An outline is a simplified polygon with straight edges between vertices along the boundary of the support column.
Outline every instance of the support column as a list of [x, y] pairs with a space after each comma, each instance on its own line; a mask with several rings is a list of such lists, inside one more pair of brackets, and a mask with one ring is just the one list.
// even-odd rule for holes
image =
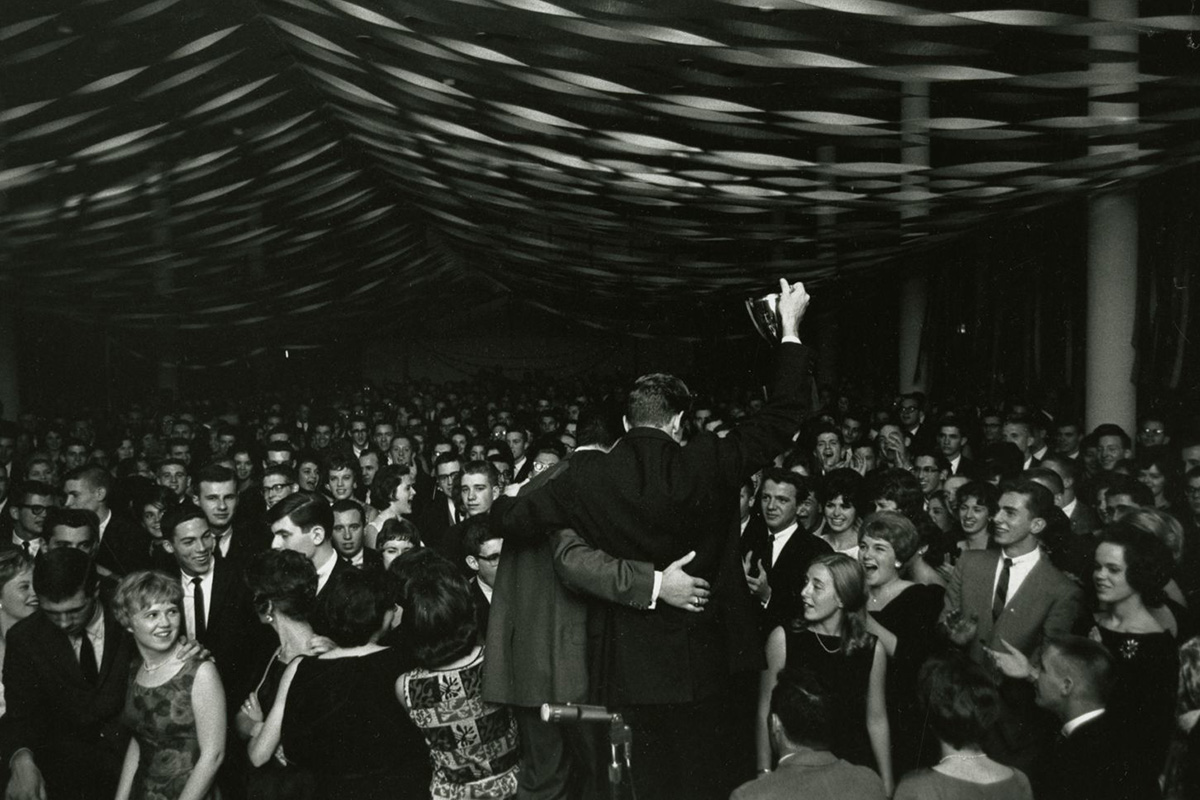
[[[921, 197], [925, 190], [926, 176], [923, 172], [930, 164], [929, 140], [927, 128], [929, 116], [929, 84], [924, 82], [912, 81], [903, 83], [901, 106], [901, 163], [921, 170], [903, 173], [901, 180], [904, 192], [913, 194], [901, 204], [901, 230], [903, 235], [908, 224], [927, 215], [927, 204]], [[903, 393], [928, 390], [928, 365], [920, 349], [929, 295], [928, 276], [922, 272], [910, 274], [904, 278], [899, 295], [899, 319], [898, 332], [899, 360], [899, 390]]]
[[[157, 164], [147, 180], [147, 187], [151, 208], [151, 237], [155, 250], [160, 256], [154, 268], [154, 286], [162, 309], [168, 308], [174, 287], [174, 276], [171, 261], [169, 218], [170, 212], [166, 172], [163, 164]], [[167, 398], [174, 400], [178, 395], [178, 375], [177, 316], [173, 314], [162, 318], [156, 324], [156, 337], [157, 347], [153, 351], [158, 360], [157, 383], [159, 399]]]
[[[1138, 254], [1138, 200], [1134, 190], [1094, 196], [1088, 206], [1087, 329], [1085, 421], [1089, 429], [1103, 423], [1117, 423], [1132, 435], [1136, 421], [1136, 388], [1133, 381], [1135, 351], [1133, 343], [1136, 303]], [[1138, 42], [1136, 33], [1090, 37], [1090, 49], [1107, 57], [1095, 59], [1088, 71], [1104, 78], [1089, 90], [1089, 115], [1117, 122], [1135, 122], [1139, 115], [1139, 105], [1126, 99], [1137, 95]], [[1095, 19], [1132, 20], [1138, 17], [1137, 0], [1090, 0], [1089, 11]], [[1089, 154], [1136, 152], [1136, 144], [1121, 143], [1112, 145], [1095, 145], [1089, 148]], [[1125, 60], [1111, 61], [1115, 54], [1127, 54]]]

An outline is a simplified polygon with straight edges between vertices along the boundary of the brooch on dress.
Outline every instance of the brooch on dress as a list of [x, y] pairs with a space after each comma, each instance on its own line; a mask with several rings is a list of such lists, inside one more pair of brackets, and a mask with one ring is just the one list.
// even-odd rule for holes
[[1138, 641], [1135, 639], [1126, 639], [1121, 644], [1119, 650], [1121, 657], [1126, 660], [1131, 660], [1135, 658], [1138, 651]]

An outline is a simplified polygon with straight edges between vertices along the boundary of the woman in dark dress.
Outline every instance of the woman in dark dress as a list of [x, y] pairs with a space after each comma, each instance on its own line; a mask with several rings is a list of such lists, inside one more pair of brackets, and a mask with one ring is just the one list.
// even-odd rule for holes
[[902, 774], [917, 766], [928, 766], [936, 761], [937, 743], [925, 728], [917, 697], [917, 677], [919, 669], [937, 645], [936, 626], [943, 603], [944, 590], [939, 586], [916, 583], [900, 578], [905, 564], [920, 555], [921, 541], [914, 524], [900, 513], [884, 511], [871, 515], [864, 523], [859, 557], [866, 577], [868, 618], [867, 630], [876, 636], [888, 654], [887, 696], [892, 735], [895, 774]]
[[[284, 672], [291, 663], [301, 657], [318, 655], [332, 648], [332, 642], [315, 634], [309, 619], [315, 601], [317, 576], [311, 561], [298, 552], [271, 550], [254, 556], [247, 565], [244, 576], [260, 621], [272, 628], [279, 640], [279, 646], [265, 665], [254, 691], [244, 700], [237, 714], [235, 727], [242, 739], [248, 741], [261, 730], [264, 720], [264, 710], [272, 707]], [[313, 796], [314, 782], [312, 774], [289, 763], [280, 748], [268, 761], [247, 774], [247, 797], [251, 800], [305, 800]]]
[[1164, 628], [1152, 609], [1162, 607], [1165, 601], [1164, 587], [1169, 579], [1171, 558], [1166, 546], [1152, 534], [1118, 522], [1101, 531], [1095, 554], [1095, 570], [1093, 576], [1097, 605], [1091, 637], [1105, 645], [1116, 661], [1114, 683], [1106, 713], [1111, 714], [1118, 730], [1128, 732], [1128, 741], [1137, 743], [1145, 763], [1162, 770], [1174, 723], [1178, 681], [1178, 644], [1173, 634]]
[[320, 656], [296, 658], [283, 673], [273, 705], [260, 731], [249, 742], [249, 758], [257, 767], [273, 757], [281, 743], [286, 760], [312, 772], [316, 779], [316, 797], [331, 800], [404, 800], [428, 797], [430, 775], [428, 751], [422, 736], [398, 702], [396, 697], [398, 679], [412, 664], [398, 649], [381, 646], [379, 639], [394, 626], [397, 611], [390, 573], [348, 570], [333, 576], [318, 599], [314, 629], [339, 645]]
[[888, 659], [882, 644], [864, 628], [866, 595], [862, 565], [845, 555], [836, 553], [819, 556], [809, 566], [803, 597], [803, 618], [786, 627], [777, 627], [769, 636], [767, 646], [767, 668], [763, 673], [760, 689], [757, 735], [757, 760], [759, 773], [772, 771], [772, 756], [767, 729], [770, 698], [780, 669], [793, 665], [812, 671], [826, 688], [833, 722], [831, 752], [844, 760], [877, 769], [889, 794], [893, 785], [885, 683]]
[[[1175, 637], [1165, 629], [1152, 610], [1163, 606], [1171, 559], [1166, 546], [1153, 535], [1121, 521], [1105, 527], [1098, 536], [1093, 579], [1096, 606], [1091, 638], [1102, 643], [1114, 658], [1115, 668], [1106, 713], [1138, 752], [1137, 762], [1149, 766], [1157, 776], [1163, 769], [1175, 721], [1175, 710], [1179, 672], [1178, 647]], [[1004, 653], [990, 651], [998, 668], [1009, 677], [1026, 680], [1032, 672], [1027, 658], [1009, 645]]]

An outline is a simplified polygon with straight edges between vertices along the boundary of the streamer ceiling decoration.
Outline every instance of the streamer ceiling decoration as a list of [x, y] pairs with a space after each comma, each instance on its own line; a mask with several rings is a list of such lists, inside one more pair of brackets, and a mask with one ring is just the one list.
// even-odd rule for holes
[[[820, 280], [893, 265], [901, 255], [963, 234], [982, 222], [1140, 180], [1200, 158], [1200, 20], [1189, 1], [1137, 3], [1136, 18], [1092, 19], [1087, 3], [834, 0], [39, 0], [0, 4], [2, 83], [0, 182], [0, 284], [27, 306], [137, 330], [167, 323], [186, 331], [236, 330], [255, 335], [395, 320], [431, 320], [508, 293], [523, 302], [597, 323], [660, 319], [672, 309], [755, 292], [780, 273]], [[1089, 115], [1089, 90], [1108, 100], [1138, 102], [1138, 117]], [[1137, 33], [1140, 53], [1123, 52], [1098, 37]]]

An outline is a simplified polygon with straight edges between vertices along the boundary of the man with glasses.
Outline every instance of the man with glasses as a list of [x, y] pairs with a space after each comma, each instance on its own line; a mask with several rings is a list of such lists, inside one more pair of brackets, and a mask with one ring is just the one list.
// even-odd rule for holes
[[370, 430], [366, 418], [362, 416], [355, 416], [351, 418], [348, 431], [348, 440], [355, 459], [357, 459], [370, 447]]
[[11, 539], [4, 545], [24, 550], [32, 557], [36, 556], [45, 545], [44, 532], [48, 509], [57, 506], [55, 490], [49, 484], [33, 481], [26, 481], [16, 484], [16, 490], [11, 493], [7, 508], [12, 525]]
[[416, 523], [425, 544], [440, 549], [444, 547], [448, 530], [466, 516], [460, 512], [456, 499], [459, 494], [458, 484], [462, 473], [462, 461], [456, 451], [439, 454], [434, 462], [434, 477], [436, 485], [435, 497], [422, 510]]
[[294, 471], [285, 465], [276, 465], [267, 469], [262, 480], [262, 492], [267, 511], [281, 500], [299, 489]]
[[481, 636], [486, 636], [494, 585], [503, 543], [500, 532], [491, 526], [486, 515], [471, 518], [464, 526], [463, 547], [466, 553], [465, 562], [473, 577], [470, 583], [472, 595], [475, 601], [477, 622]]
[[919, 483], [925, 499], [925, 506], [927, 511], [929, 498], [941, 492], [945, 481], [949, 473], [949, 464], [946, 458], [939, 452], [920, 452], [915, 457], [912, 471]]

